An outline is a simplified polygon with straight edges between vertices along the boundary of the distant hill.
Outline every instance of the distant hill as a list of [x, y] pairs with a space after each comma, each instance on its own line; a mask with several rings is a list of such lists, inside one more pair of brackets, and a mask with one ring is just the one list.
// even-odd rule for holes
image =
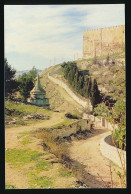
[[[24, 73], [28, 74], [30, 70], [24, 70], [22, 71], [16, 71], [16, 78], [18, 78], [18, 76], [23, 74]], [[44, 70], [37, 69], [37, 74], [43, 71]]]

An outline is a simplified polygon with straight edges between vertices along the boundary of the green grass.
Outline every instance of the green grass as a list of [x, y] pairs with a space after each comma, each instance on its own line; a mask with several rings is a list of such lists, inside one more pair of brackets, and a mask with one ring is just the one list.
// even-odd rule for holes
[[75, 122], [72, 118], [72, 120], [70, 119], [63, 119], [65, 120], [61, 122], [52, 126], [52, 128], [57, 129], [58, 128], [62, 128], [60, 127], [66, 126]]
[[16, 137], [19, 139], [22, 137], [24, 137], [24, 136], [33, 134], [35, 132], [29, 131], [24, 131], [26, 132], [22, 132], [19, 134], [21, 135]]
[[65, 177], [74, 177], [73, 173], [68, 169], [63, 169], [65, 170], [61, 170], [60, 175], [60, 176]]
[[52, 164], [51, 163], [44, 160], [40, 160], [36, 165], [36, 170], [38, 171], [47, 170], [51, 168], [52, 166]]
[[33, 151], [29, 149], [20, 150], [16, 149], [9, 149], [7, 150], [6, 150], [5, 154], [5, 158], [6, 162], [10, 163], [14, 166], [12, 167], [18, 167], [22, 165], [28, 164], [28, 163], [37, 161], [40, 157], [41, 156], [44, 154], [37, 151]]
[[22, 120], [17, 120], [16, 123], [16, 125], [22, 125], [23, 126], [28, 124], [26, 123]]
[[52, 169], [52, 164], [50, 162], [46, 161], [43, 159], [41, 160], [40, 160], [36, 163], [35, 167], [30, 167], [30, 170], [34, 171], [32, 172], [36, 174], [37, 174], [41, 172], [42, 171], [46, 171], [50, 169], [51, 167]]
[[46, 176], [41, 176], [39, 177], [34, 174], [29, 174], [30, 182], [30, 188], [33, 189], [42, 189], [50, 187], [52, 187], [52, 179]]
[[23, 146], [30, 144], [31, 143], [31, 139], [30, 141], [29, 137], [27, 137], [23, 139], [21, 143], [23, 144], [21, 145], [25, 145]]
[[23, 104], [22, 103], [16, 104], [12, 101], [6, 101], [5, 104], [5, 108], [7, 108], [9, 110], [15, 110], [16, 114], [18, 111], [21, 112], [22, 115], [25, 115], [33, 113], [46, 114], [51, 113], [51, 111], [43, 108], [42, 107], [38, 107], [33, 105], [29, 105]]
[[17, 188], [13, 185], [7, 184], [5, 185], [5, 189], [15, 189]]

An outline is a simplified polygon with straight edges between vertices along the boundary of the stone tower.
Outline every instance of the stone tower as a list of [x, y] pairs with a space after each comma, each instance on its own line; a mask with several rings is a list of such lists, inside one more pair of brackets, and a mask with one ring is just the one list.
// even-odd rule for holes
[[34, 104], [40, 106], [49, 106], [49, 99], [45, 97], [46, 92], [45, 91], [42, 87], [40, 83], [39, 76], [38, 74], [36, 84], [34, 88], [32, 89], [30, 93], [30, 97], [28, 101], [29, 102], [32, 104]]

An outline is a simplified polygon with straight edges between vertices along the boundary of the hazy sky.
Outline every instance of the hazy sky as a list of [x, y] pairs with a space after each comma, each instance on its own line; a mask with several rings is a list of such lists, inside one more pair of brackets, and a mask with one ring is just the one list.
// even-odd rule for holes
[[67, 61], [82, 57], [83, 37], [83, 31], [85, 30], [98, 28], [102, 27], [106, 27], [125, 24], [125, 15], [124, 4], [113, 4], [97, 5], [92, 5], [5, 5], [4, 10], [5, 16], [4, 14], [5, 46], [5, 56], [10, 64], [17, 70], [30, 70], [34, 66], [38, 69], [44, 69], [52, 65], [57, 64], [63, 61]]

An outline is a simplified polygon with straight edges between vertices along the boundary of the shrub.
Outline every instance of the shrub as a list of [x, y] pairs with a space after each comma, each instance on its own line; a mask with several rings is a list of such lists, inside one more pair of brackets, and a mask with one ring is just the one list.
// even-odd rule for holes
[[115, 129], [112, 134], [114, 139], [116, 142], [119, 148], [123, 150], [126, 150], [126, 129]]
[[70, 114], [72, 113], [67, 113], [64, 115], [68, 118], [73, 119], [80, 119], [75, 115]]
[[5, 185], [5, 189], [15, 189], [17, 188], [13, 185], [7, 184]]

